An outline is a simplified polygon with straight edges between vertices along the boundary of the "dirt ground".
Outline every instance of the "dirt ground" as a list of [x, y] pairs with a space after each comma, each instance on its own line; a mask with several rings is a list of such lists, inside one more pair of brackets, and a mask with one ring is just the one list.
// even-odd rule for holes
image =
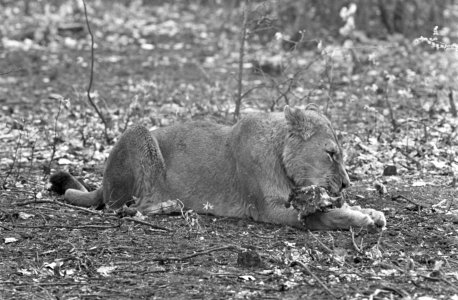
[[[146, 222], [169, 229], [171, 231], [158, 230], [151, 226], [121, 219], [115, 216], [82, 211], [52, 203], [25, 204], [19, 197], [13, 202], [20, 204], [2, 208], [2, 236], [16, 241], [2, 245], [1, 296], [5, 299], [123, 299], [127, 298], [168, 299], [437, 299], [449, 299], [458, 292], [456, 286], [456, 271], [458, 267], [456, 222], [430, 206], [437, 199], [452, 199], [456, 192], [451, 188], [436, 187], [405, 189], [401, 186], [389, 186], [389, 195], [381, 196], [375, 191], [368, 191], [363, 181], [350, 188], [349, 197], [362, 197], [358, 204], [385, 211], [389, 227], [381, 236], [355, 232], [355, 246], [350, 232], [304, 232], [293, 228], [233, 219], [199, 216], [193, 224], [179, 216], [163, 216], [149, 217]], [[241, 251], [254, 251], [253, 257], [238, 260]], [[392, 196], [402, 195], [419, 205], [414, 204], [404, 199], [393, 200]], [[305, 270], [296, 260], [307, 265]]]
[[[458, 299], [458, 249], [457, 174], [458, 170], [457, 123], [449, 105], [449, 88], [456, 91], [458, 60], [454, 53], [436, 53], [413, 47], [408, 40], [377, 41], [356, 47], [361, 62], [312, 52], [282, 52], [273, 44], [263, 45], [253, 38], [247, 45], [247, 63], [264, 56], [271, 59], [280, 51], [288, 66], [278, 74], [259, 74], [246, 67], [244, 89], [249, 94], [243, 101], [242, 112], [280, 110], [287, 101], [291, 105], [318, 104], [330, 116], [347, 154], [346, 163], [353, 182], [347, 193], [348, 203], [382, 210], [387, 218], [387, 229], [381, 235], [364, 232], [306, 232], [283, 226], [201, 215], [150, 216], [141, 221], [107, 212], [74, 208], [58, 201], [59, 197], [48, 191], [49, 174], [57, 170], [68, 170], [93, 187], [101, 184], [103, 164], [113, 144], [105, 139], [104, 128], [86, 96], [90, 67], [90, 41], [81, 11], [68, 2], [59, 10], [27, 16], [7, 5], [0, 15], [5, 22], [0, 59], [0, 299], [381, 299]], [[93, 97], [111, 124], [108, 134], [113, 141], [129, 124], [138, 123], [153, 128], [193, 119], [208, 119], [231, 124], [237, 80], [239, 27], [238, 19], [217, 7], [183, 7], [165, 4], [139, 8], [95, 1], [88, 11], [96, 39]], [[82, 25], [81, 31], [56, 30], [63, 21]], [[386, 165], [397, 166], [397, 176], [381, 176]], [[377, 181], [387, 188], [381, 195], [374, 186]], [[378, 64], [366, 61], [375, 50]]]

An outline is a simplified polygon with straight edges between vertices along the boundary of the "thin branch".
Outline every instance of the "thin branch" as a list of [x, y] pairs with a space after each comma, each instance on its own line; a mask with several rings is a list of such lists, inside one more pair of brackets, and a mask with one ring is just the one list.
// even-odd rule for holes
[[101, 211], [97, 211], [77, 206], [72, 205], [58, 201], [48, 200], [30, 200], [32, 201], [18, 202], [12, 204], [18, 206], [23, 206], [33, 204], [46, 204], [44, 203], [51, 204], [58, 204], [58, 205], [86, 212], [92, 214], [98, 215], [102, 215]]
[[18, 72], [24, 70], [24, 68], [16, 68], [18, 69], [14, 69], [6, 72], [0, 73], [0, 76], [6, 75], [11, 73]]
[[15, 149], [14, 158], [13, 156], [13, 161], [10, 166], [10, 168], [7, 173], [5, 177], [1, 179], [3, 179], [2, 188], [6, 189], [6, 184], [9, 177], [13, 172], [13, 170], [16, 164], [18, 153], [20, 147], [21, 137], [22, 139], [22, 134], [20, 131], [18, 138]]
[[133, 218], [129, 217], [125, 217], [120, 220], [132, 221], [132, 222], [148, 226], [155, 229], [170, 232], [174, 231], [170, 229], [165, 227], [160, 226], [147, 222]]
[[27, 282], [7, 281], [0, 281], [0, 284], [11, 284], [15, 286], [65, 286], [82, 285], [86, 285], [89, 283], [81, 282], [48, 282], [44, 283], [32, 282]]
[[449, 97], [450, 107], [450, 111], [453, 117], [457, 117], [458, 115], [456, 105], [454, 99], [453, 89], [451, 87], [449, 90]]
[[309, 230], [308, 229], [308, 234], [312, 236], [320, 245], [325, 251], [331, 254], [334, 252], [322, 242]]
[[409, 160], [415, 164], [417, 169], [421, 169], [421, 162], [410, 156], [401, 148], [396, 146], [394, 148], [400, 152], [402, 154]]
[[56, 152], [57, 134], [57, 125], [58, 119], [60, 115], [62, 109], [62, 105], [63, 97], [60, 97], [59, 102], [59, 106], [57, 114], [55, 119], [54, 126], [54, 135], [52, 143], [52, 150], [51, 157], [49, 161], [48, 167], [46, 171], [46, 175], [49, 175], [51, 171], [51, 165], [54, 158]]
[[357, 244], [356, 244], [354, 231], [352, 227], [350, 227], [350, 229], [352, 241], [353, 246], [356, 251], [360, 254], [364, 254], [360, 247], [359, 248]]
[[324, 290], [329, 293], [332, 297], [337, 298], [339, 297], [336, 295], [330, 290], [328, 288], [310, 269], [307, 265], [297, 260], [292, 262], [292, 265], [296, 264], [300, 266], [307, 271], [307, 273], [313, 277], [324, 289]]
[[0, 228], [2, 228], [6, 230], [11, 231], [12, 229], [8, 227], [4, 226], [0, 224]]
[[[306, 66], [301, 68], [290, 77], [285, 80], [285, 81], [279, 83], [275, 81], [272, 77], [268, 78], [272, 81], [273, 85], [272, 86], [277, 90], [280, 95], [274, 100], [270, 108], [272, 112], [273, 110], [274, 112], [275, 107], [280, 99], [283, 97], [285, 100], [286, 104], [289, 104], [288, 97], [287, 98], [288, 93], [292, 93], [294, 97], [295, 96], [293, 92], [292, 91], [293, 84], [296, 83], [300, 75], [304, 73], [315, 63], [322, 59], [323, 55], [324, 54], [319, 54], [316, 59], [311, 60]], [[280, 86], [286, 84], [288, 84], [288, 86], [284, 93], [281, 91]], [[310, 96], [303, 96], [305, 97], [299, 99], [299, 102], [306, 97], [310, 99]], [[289, 66], [285, 66], [285, 69], [290, 67]], [[308, 93], [310, 93], [314, 90], [310, 90], [310, 92]]]
[[434, 100], [432, 104], [430, 106], [428, 112], [431, 119], [433, 119], [435, 112], [436, 112], [435, 107], [438, 103], [439, 101], [439, 97], [438, 92], [437, 90], [434, 94]]
[[156, 261], [182, 261], [195, 257], [207, 254], [218, 251], [230, 250], [231, 251], [238, 252], [243, 250], [243, 248], [235, 245], [227, 245], [225, 246], [212, 248], [205, 250], [200, 251], [183, 257], [160, 257], [154, 258], [151, 260]]
[[328, 111], [330, 102], [332, 102], [332, 96], [334, 89], [334, 82], [333, 73], [334, 65], [332, 61], [332, 56], [326, 60], [325, 71], [326, 77], [328, 81], [328, 99], [326, 103], [325, 112], [324, 112], [328, 117]]
[[[100, 211], [96, 211], [94, 210], [81, 207], [72, 205], [58, 201], [46, 200], [39, 200], [35, 201], [30, 201], [13, 203], [13, 205], [19, 206], [23, 206], [31, 204], [56, 204], [69, 208], [78, 210], [92, 214], [98, 215], [101, 216], [116, 216], [115, 214], [111, 214], [103, 213]], [[120, 220], [122, 220], [131, 221], [140, 224], [145, 225], [151, 227], [155, 229], [171, 232], [172, 230], [165, 227], [160, 226], [156, 225], [143, 221], [128, 217], [125, 217]]]
[[264, 84], [259, 84], [259, 85], [252, 87], [246, 91], [241, 95], [241, 99], [243, 100], [246, 96], [256, 89], [266, 87], [266, 85]]
[[413, 200], [402, 195], [395, 195], [397, 196], [392, 196], [392, 200], [394, 200], [403, 199], [412, 204], [418, 207], [427, 209], [431, 208], [431, 207], [421, 203], [419, 203]]
[[90, 78], [89, 83], [86, 92], [87, 92], [87, 96], [90, 103], [102, 121], [104, 125], [104, 133], [107, 143], [111, 143], [111, 139], [109, 138], [107, 130], [108, 124], [102, 113], [99, 109], [95, 102], [93, 100], [90, 94], [90, 92], [92, 88], [93, 79], [94, 67], [94, 38], [90, 25], [88, 18], [86, 5], [85, 0], [82, 0], [84, 8], [84, 11], [86, 23], [88, 30], [88, 32], [91, 38], [91, 57]]
[[245, 0], [245, 6], [243, 12], [243, 21], [240, 41], [239, 58], [239, 67], [237, 95], [236, 105], [234, 115], [234, 121], [238, 120], [240, 113], [240, 109], [243, 93], [242, 95], [243, 83], [243, 69], [245, 49], [246, 35], [247, 30], [248, 16], [250, 5], [250, 0]]
[[383, 232], [385, 231], [381, 230], [379, 236], [377, 240], [377, 244], [376, 245], [378, 250], [380, 248], [382, 240]]
[[[382, 290], [395, 293], [402, 297], [402, 299], [410, 299], [412, 298], [408, 292], [401, 288], [389, 286], [385, 284], [383, 284], [380, 286], [382, 289]], [[374, 299], [374, 297], [370, 297], [369, 299]], [[373, 293], [375, 294], [375, 292]], [[375, 296], [377, 295], [373, 295]]]
[[14, 227], [21, 228], [59, 228], [80, 229], [104, 229], [119, 228], [121, 224], [115, 225], [95, 225], [89, 224], [87, 225], [74, 225], [76, 226], [68, 225], [18, 225], [14, 225]]
[[32, 139], [30, 159], [29, 171], [28, 172], [27, 178], [31, 178], [30, 177], [32, 171], [34, 160], [35, 151], [36, 143], [36, 139]]
[[388, 84], [386, 88], [387, 90], [387, 92], [385, 94], [385, 101], [387, 105], [389, 112], [390, 118], [393, 128], [393, 132], [395, 132], [398, 127], [398, 126], [394, 113], [391, 103], [388, 96]]
[[285, 99], [285, 102], [288, 106], [289, 104], [289, 100], [287, 96], [287, 95], [290, 91], [295, 79], [294, 77], [292, 78], [288, 78], [286, 82], [288, 82], [288, 86], [285, 92], [281, 91], [279, 85], [275, 85], [276, 90], [277, 90], [280, 95], [274, 100], [272, 106], [271, 104], [270, 110], [273, 112], [275, 108], [275, 107], [280, 99], [283, 98]]

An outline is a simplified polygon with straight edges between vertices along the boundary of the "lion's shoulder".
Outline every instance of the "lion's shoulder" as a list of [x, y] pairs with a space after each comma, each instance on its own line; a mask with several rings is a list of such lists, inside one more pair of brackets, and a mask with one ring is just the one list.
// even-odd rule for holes
[[283, 113], [252, 113], [243, 116], [240, 121], [236, 123], [233, 127], [233, 135], [244, 137], [251, 137], [253, 138], [270, 136], [274, 131], [283, 131], [286, 127], [286, 122]]

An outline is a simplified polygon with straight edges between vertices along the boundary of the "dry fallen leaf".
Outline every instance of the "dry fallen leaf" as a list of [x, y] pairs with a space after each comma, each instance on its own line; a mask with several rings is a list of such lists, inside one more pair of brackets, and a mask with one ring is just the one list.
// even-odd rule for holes
[[247, 281], [254, 281], [256, 280], [253, 276], [249, 275], [242, 275], [238, 277], [241, 279]]
[[19, 212], [18, 217], [20, 219], [26, 220], [33, 217], [35, 216], [33, 214], [29, 214], [24, 212]]
[[4, 243], [6, 244], [13, 243], [18, 241], [18, 239], [13, 237], [6, 237], [8, 238], [4, 238]]
[[101, 276], [106, 277], [110, 276], [110, 273], [114, 271], [117, 267], [115, 266], [101, 266], [96, 270]]

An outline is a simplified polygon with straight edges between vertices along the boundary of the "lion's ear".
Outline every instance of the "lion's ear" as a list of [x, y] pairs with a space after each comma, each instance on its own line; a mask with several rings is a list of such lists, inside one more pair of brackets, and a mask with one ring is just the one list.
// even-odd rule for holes
[[285, 118], [288, 124], [293, 127], [302, 127], [304, 123], [306, 117], [304, 113], [301, 109], [296, 108], [286, 105], [284, 109]]
[[310, 116], [307, 116], [304, 110], [298, 108], [290, 107], [287, 104], [284, 109], [285, 118], [289, 127], [289, 130], [301, 136], [305, 139], [308, 139], [315, 131], [313, 122], [310, 118]]

